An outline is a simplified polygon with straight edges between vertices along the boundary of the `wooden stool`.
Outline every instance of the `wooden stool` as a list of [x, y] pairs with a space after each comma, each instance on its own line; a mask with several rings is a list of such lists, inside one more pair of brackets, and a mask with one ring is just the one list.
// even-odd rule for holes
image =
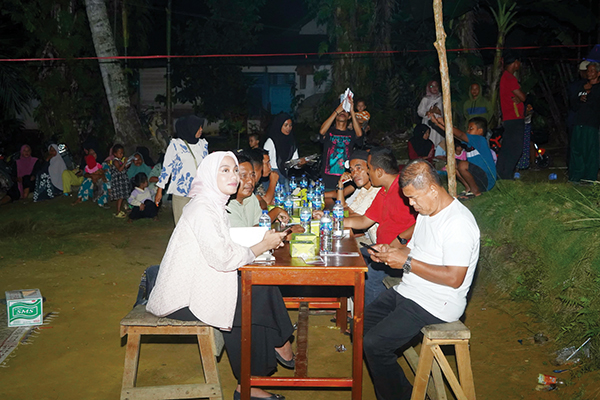
[[[182, 321], [158, 317], [146, 312], [145, 306], [139, 304], [121, 321], [120, 326], [121, 339], [128, 334], [121, 395], [121, 400], [141, 399], [146, 400], [200, 398], [223, 399], [216, 358], [221, 353], [224, 344], [222, 334], [214, 328], [199, 321]], [[201, 360], [206, 383], [162, 386], [135, 387], [139, 360], [141, 335], [196, 335], [198, 340]]]
[[[460, 321], [449, 323], [424, 326], [421, 331], [424, 335], [414, 382], [411, 400], [424, 400], [430, 378], [430, 374], [434, 367], [434, 358], [448, 381], [455, 395], [458, 400], [475, 400], [475, 393], [471, 365], [469, 350], [470, 330]], [[442, 345], [454, 345], [460, 381], [456, 377], [440, 347]], [[433, 374], [433, 381], [439, 398], [446, 398], [444, 386], [440, 376]]]

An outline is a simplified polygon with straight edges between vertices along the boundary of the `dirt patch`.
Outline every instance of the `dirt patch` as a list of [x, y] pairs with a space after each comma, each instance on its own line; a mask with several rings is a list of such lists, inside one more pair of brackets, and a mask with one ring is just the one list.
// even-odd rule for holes
[[[60, 313], [50, 326], [44, 327], [29, 346], [20, 346], [6, 368], [0, 370], [0, 399], [119, 399], [125, 350], [119, 337], [119, 320], [133, 307], [141, 274], [147, 266], [159, 263], [165, 250], [172, 227], [171, 221], [160, 221], [154, 224], [128, 226], [119, 220], [113, 232], [84, 236], [92, 244], [89, 250], [77, 255], [62, 253], [45, 260], [21, 260], [1, 267], [2, 290], [39, 288], [46, 299], [45, 312], [55, 311]], [[542, 346], [534, 344], [532, 336], [543, 329], [528, 317], [522, 305], [479, 289], [474, 295], [467, 309], [465, 324], [472, 330], [471, 352], [477, 398], [492, 400], [519, 399], [600, 399], [600, 375], [596, 372], [574, 380], [568, 372], [559, 374], [572, 385], [553, 392], [535, 392], [536, 378], [539, 373], [551, 374], [555, 367], [550, 364], [552, 340]], [[142, 345], [138, 385], [201, 382], [201, 366], [196, 343], [187, 339], [164, 344], [149, 342]], [[311, 316], [309, 339], [309, 373], [325, 376], [342, 376], [350, 373], [351, 351], [337, 352], [334, 345], [343, 344], [350, 349], [350, 339], [336, 330], [328, 315]], [[289, 399], [350, 399], [350, 392], [346, 390], [281, 390]], [[219, 364], [225, 399], [231, 398], [235, 383], [225, 354]], [[363, 399], [375, 399], [369, 376], [365, 369]], [[288, 375], [292, 372], [279, 370], [278, 374]]]

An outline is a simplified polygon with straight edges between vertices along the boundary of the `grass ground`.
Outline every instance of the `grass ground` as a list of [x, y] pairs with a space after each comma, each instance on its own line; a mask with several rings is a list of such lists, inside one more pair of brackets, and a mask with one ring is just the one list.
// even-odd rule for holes
[[[116, 399], [119, 395], [125, 350], [118, 336], [119, 321], [132, 307], [142, 271], [149, 265], [159, 263], [173, 228], [169, 210], [163, 212], [159, 221], [141, 221], [130, 224], [112, 217], [113, 210], [103, 210], [89, 203], [73, 207], [67, 197], [40, 203], [14, 203], [0, 209], [0, 290], [39, 288], [46, 299], [44, 310], [61, 312], [51, 325], [43, 328], [30, 346], [20, 346], [6, 368], [0, 370], [0, 399]], [[572, 315], [582, 309], [591, 310], [591, 305], [564, 304], [555, 293], [544, 287], [557, 288], [552, 273], [554, 269], [569, 277], [585, 280], [585, 273], [580, 277], [567, 274], [573, 259], [583, 260], [580, 265], [595, 265], [597, 253], [580, 250], [597, 248], [596, 232], [573, 230], [564, 223], [578, 215], [576, 201], [563, 198], [575, 193], [573, 187], [560, 181], [548, 182], [545, 173], [523, 173], [523, 181], [505, 183], [487, 194], [468, 203], [478, 220], [483, 232], [483, 247], [479, 278], [467, 310], [465, 322], [472, 332], [471, 354], [478, 398], [489, 400], [520, 399], [600, 399], [600, 375], [596, 372], [581, 373], [583, 367], [560, 375], [569, 385], [552, 392], [535, 392], [537, 373], [553, 374], [552, 352], [563, 345], [568, 333], [550, 323], [549, 314]], [[142, 350], [139, 385], [201, 380], [196, 346], [188, 341], [166, 344], [147, 343]], [[309, 334], [309, 371], [320, 374], [341, 375], [348, 372], [350, 352], [337, 353], [335, 344], [350, 344], [347, 337], [336, 332], [327, 315], [312, 316]], [[348, 391], [289, 390], [280, 390], [289, 399], [350, 399]], [[226, 399], [230, 398], [235, 384], [225, 354], [219, 364]], [[363, 399], [375, 399], [369, 377], [365, 372]], [[550, 340], [542, 345], [534, 344], [533, 335], [542, 331]], [[585, 295], [568, 292], [566, 292], [576, 299]], [[580, 188], [592, 194], [593, 188]]]

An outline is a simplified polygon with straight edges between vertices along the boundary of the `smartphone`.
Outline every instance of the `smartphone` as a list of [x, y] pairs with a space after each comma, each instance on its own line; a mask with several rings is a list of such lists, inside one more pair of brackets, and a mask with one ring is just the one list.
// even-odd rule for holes
[[291, 232], [292, 234], [292, 227], [288, 227], [288, 228], [283, 231], [282, 231], [285, 235], [286, 236], [290, 234]]
[[373, 252], [378, 253], [379, 251], [377, 250], [372, 246], [363, 242], [360, 242], [360, 244], [368, 249], [372, 250]]

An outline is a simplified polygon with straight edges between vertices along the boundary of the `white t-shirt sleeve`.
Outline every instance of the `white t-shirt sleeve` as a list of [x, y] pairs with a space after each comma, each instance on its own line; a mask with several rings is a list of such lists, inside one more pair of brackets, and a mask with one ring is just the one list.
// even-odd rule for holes
[[273, 169], [278, 169], [276, 157], [276, 151], [274, 143], [270, 137], [269, 139], [267, 139], [263, 147], [263, 148], [269, 152], [270, 162], [272, 170]]

